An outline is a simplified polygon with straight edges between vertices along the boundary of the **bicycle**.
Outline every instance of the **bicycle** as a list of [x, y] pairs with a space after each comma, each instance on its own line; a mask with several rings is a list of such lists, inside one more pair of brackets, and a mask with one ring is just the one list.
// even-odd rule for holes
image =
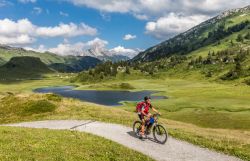
[[[145, 126], [145, 135], [147, 139], [149, 134], [150, 136], [151, 131], [153, 131], [153, 136], [155, 140], [159, 143], [164, 144], [167, 142], [168, 137], [168, 133], [166, 129], [162, 125], [158, 123], [158, 120], [159, 114], [153, 114], [155, 115], [151, 116], [150, 120], [146, 121]], [[138, 120], [133, 123], [133, 131], [139, 138], [140, 134], [142, 123], [142, 122]]]

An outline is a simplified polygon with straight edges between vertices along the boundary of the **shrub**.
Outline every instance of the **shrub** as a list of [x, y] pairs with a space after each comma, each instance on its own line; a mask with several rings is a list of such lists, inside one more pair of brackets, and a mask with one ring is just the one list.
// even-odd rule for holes
[[55, 105], [47, 100], [39, 100], [37, 101], [31, 101], [27, 102], [24, 106], [24, 109], [22, 114], [26, 115], [27, 114], [37, 114], [41, 113], [52, 112], [56, 109], [56, 105]]
[[250, 79], [247, 79], [243, 82], [246, 84], [250, 86]]
[[54, 94], [46, 94], [46, 98], [51, 101], [59, 102], [63, 99], [62, 98], [60, 95]]
[[134, 87], [128, 83], [121, 83], [120, 86], [120, 88], [125, 89], [134, 89]]

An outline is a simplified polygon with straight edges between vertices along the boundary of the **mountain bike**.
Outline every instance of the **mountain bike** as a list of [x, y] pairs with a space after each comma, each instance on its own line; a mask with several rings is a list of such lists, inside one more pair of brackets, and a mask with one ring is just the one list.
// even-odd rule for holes
[[[153, 114], [150, 118], [150, 119], [145, 122], [145, 135], [147, 139], [148, 137], [151, 133], [152, 131], [154, 139], [159, 143], [164, 144], [167, 142], [168, 137], [168, 133], [166, 129], [162, 125], [158, 123], [159, 114]], [[142, 122], [138, 120], [133, 123], [133, 131], [136, 135], [136, 136], [140, 137], [140, 133], [142, 125]]]

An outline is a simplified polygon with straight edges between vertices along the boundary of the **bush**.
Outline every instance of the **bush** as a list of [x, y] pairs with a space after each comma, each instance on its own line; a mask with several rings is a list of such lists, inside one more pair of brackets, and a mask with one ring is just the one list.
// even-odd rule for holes
[[135, 89], [133, 86], [128, 83], [121, 83], [120, 86], [120, 88], [125, 89]]
[[55, 105], [47, 100], [39, 100], [37, 101], [30, 101], [26, 103], [22, 114], [26, 115], [27, 114], [37, 114], [41, 113], [52, 112], [56, 109], [56, 105]]
[[222, 80], [231, 80], [238, 79], [240, 75], [237, 71], [232, 70], [230, 71], [221, 77]]
[[243, 82], [246, 84], [250, 86], [250, 79], [247, 79]]
[[212, 77], [212, 75], [213, 75], [211, 71], [207, 72], [205, 76], [208, 77]]
[[46, 98], [51, 101], [60, 102], [62, 99], [62, 97], [56, 94], [46, 94]]

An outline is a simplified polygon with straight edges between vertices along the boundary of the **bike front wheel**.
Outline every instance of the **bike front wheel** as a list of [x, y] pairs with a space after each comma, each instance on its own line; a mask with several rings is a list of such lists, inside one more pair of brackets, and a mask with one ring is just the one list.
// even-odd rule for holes
[[155, 140], [160, 143], [163, 144], [165, 144], [168, 138], [168, 134], [165, 128], [161, 125], [156, 125], [155, 127], [154, 125], [153, 131], [153, 135]]
[[133, 132], [137, 135], [135, 136], [140, 136], [140, 132], [142, 124], [141, 121], [135, 121], [133, 125]]

